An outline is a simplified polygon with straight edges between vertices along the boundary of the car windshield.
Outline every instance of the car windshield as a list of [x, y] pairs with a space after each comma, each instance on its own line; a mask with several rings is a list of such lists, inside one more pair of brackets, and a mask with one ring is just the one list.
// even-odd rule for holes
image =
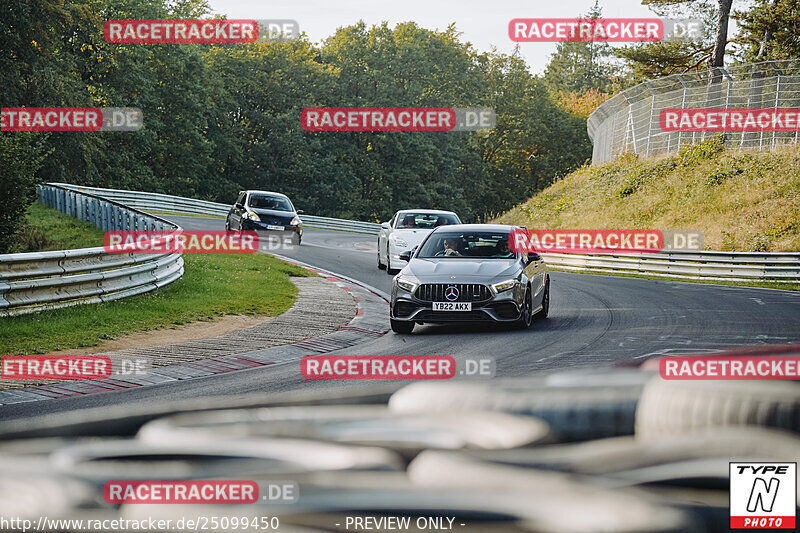
[[444, 225], [460, 224], [458, 217], [453, 214], [439, 214], [423, 213], [405, 212], [398, 215], [395, 229], [430, 229]]
[[515, 253], [509, 250], [509, 233], [505, 232], [435, 232], [425, 241], [417, 254], [417, 257], [426, 258], [460, 258], [503, 259], [511, 259], [515, 258]]
[[273, 195], [255, 194], [251, 194], [247, 205], [252, 208], [277, 210], [278, 211], [285, 211], [289, 212], [293, 211], [293, 207], [287, 198]]

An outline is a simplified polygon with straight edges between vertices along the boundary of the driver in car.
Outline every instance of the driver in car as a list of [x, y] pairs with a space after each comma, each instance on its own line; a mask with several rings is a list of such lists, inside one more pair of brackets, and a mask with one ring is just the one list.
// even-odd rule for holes
[[449, 256], [461, 256], [462, 254], [458, 251], [457, 246], [457, 240], [450, 238], [445, 238], [443, 244], [444, 247], [442, 255]]
[[402, 228], [415, 228], [416, 226], [416, 220], [414, 215], [413, 214], [409, 214], [404, 217], [402, 224], [397, 227]]

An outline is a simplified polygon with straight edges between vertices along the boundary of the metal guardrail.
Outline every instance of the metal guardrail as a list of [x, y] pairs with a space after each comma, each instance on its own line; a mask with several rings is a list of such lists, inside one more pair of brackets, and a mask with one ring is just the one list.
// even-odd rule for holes
[[800, 283], [800, 253], [719, 252], [715, 251], [692, 252], [686, 251], [673, 251], [657, 254], [577, 254], [545, 253], [541, 254], [549, 265], [566, 270], [628, 274], [637, 274], [668, 278], [737, 281], [766, 281], [782, 283]]
[[[740, 281], [800, 282], [800, 253], [767, 253], [700, 251], [673, 251], [657, 254], [581, 254], [543, 253], [542, 255], [551, 266], [562, 269], [575, 271], [635, 274], [678, 279], [694, 279]], [[85, 191], [145, 210], [194, 214], [227, 215], [230, 205], [161, 194], [77, 186], [67, 184], [50, 184], [79, 191]], [[301, 219], [308, 227], [346, 231], [376, 235], [380, 230], [380, 224], [332, 218], [302, 215]]]
[[[181, 254], [140, 255], [136, 254], [109, 254], [101, 247], [82, 249], [0, 255], [0, 317], [16, 315], [80, 304], [105, 302], [151, 291], [164, 286], [180, 278], [184, 272]], [[39, 187], [39, 198], [42, 203], [72, 216], [92, 223], [102, 230], [168, 230], [181, 231], [180, 227], [164, 219], [94, 195], [49, 184]]]
[[299, 215], [302, 221], [307, 227], [322, 229], [336, 230], [375, 235], [379, 233], [381, 228], [380, 224], [368, 222], [355, 221], [343, 219], [303, 215]]
[[[691, 144], [713, 137], [717, 133], [703, 132], [663, 132], [659, 124], [659, 113], [666, 108], [713, 108], [720, 109], [743, 108], [794, 108], [800, 106], [800, 60], [788, 60], [753, 63], [673, 75], [644, 82], [619, 93], [600, 105], [588, 118], [587, 131], [593, 142], [593, 164], [599, 164], [610, 160], [620, 153], [629, 152], [647, 156], [663, 153], [675, 153], [682, 145]], [[726, 146], [761, 149], [770, 148], [780, 143], [797, 143], [800, 130], [786, 132], [751, 132], [726, 134]]]
[[[52, 183], [54, 185], [88, 193], [121, 203], [144, 211], [220, 216], [226, 216], [231, 206], [227, 204], [219, 203], [164, 194], [80, 186], [61, 183]], [[300, 219], [306, 227], [344, 231], [377, 235], [380, 230], [380, 224], [343, 219], [305, 215], [300, 215]]]

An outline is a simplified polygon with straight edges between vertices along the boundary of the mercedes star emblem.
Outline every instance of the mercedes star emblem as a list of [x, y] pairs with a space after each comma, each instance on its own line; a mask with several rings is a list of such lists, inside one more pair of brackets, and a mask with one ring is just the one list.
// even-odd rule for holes
[[445, 290], [445, 295], [446, 299], [450, 301], [454, 301], [458, 299], [459, 295], [459, 291], [457, 287], [449, 284]]

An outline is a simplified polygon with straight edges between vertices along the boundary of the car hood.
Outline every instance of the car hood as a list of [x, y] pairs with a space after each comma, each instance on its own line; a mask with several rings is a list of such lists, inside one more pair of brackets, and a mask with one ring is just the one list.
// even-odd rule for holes
[[424, 229], [404, 228], [402, 229], [394, 229], [392, 233], [394, 235], [408, 243], [408, 249], [421, 243], [424, 239], [433, 229]]
[[248, 208], [253, 212], [257, 214], [260, 218], [264, 219], [265, 217], [271, 219], [276, 219], [282, 222], [287, 224], [296, 216], [294, 212], [267, 209], [255, 208]]
[[420, 283], [439, 282], [447, 282], [451, 283], [463, 281], [476, 282], [494, 282], [498, 278], [507, 279], [516, 277], [523, 267], [517, 259], [480, 259], [432, 258], [426, 259], [414, 258], [403, 270], [401, 274], [411, 275], [417, 278]]

